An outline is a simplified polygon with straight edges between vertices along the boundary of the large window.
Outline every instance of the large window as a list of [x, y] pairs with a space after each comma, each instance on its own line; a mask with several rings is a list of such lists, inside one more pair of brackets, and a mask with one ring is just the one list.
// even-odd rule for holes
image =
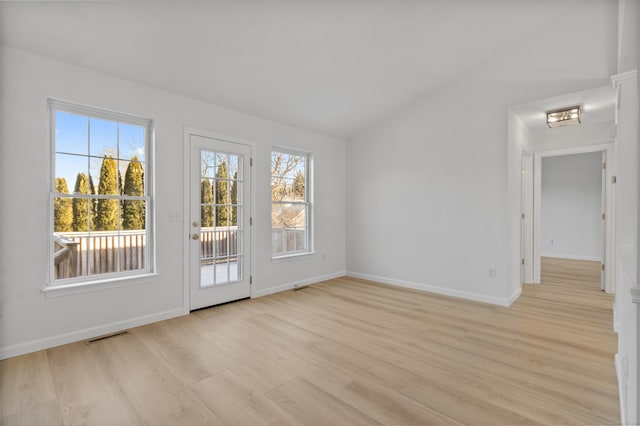
[[272, 254], [274, 258], [311, 252], [312, 248], [311, 239], [311, 211], [310, 188], [311, 177], [310, 170], [310, 154], [277, 148], [272, 151], [271, 161], [272, 223]]
[[79, 283], [152, 272], [151, 234], [152, 203], [151, 188], [150, 121], [129, 116], [50, 100], [52, 139], [51, 226], [51, 285]]

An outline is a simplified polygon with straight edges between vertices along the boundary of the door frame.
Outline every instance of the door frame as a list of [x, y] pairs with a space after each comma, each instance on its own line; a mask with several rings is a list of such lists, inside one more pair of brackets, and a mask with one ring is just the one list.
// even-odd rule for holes
[[[256, 143], [253, 141], [237, 137], [190, 127], [184, 127], [183, 144], [183, 217], [183, 306], [189, 313], [190, 309], [190, 282], [191, 276], [190, 249], [191, 239], [190, 216], [191, 187], [190, 183], [191, 175], [191, 154], [190, 145], [191, 136], [198, 136], [207, 138], [220, 140], [226, 142], [249, 146], [250, 150], [250, 156], [249, 160], [252, 164], [256, 149]], [[248, 169], [250, 173], [249, 181], [251, 186], [251, 191], [249, 196], [251, 205], [249, 213], [251, 218], [256, 218], [256, 178], [255, 167], [250, 166]], [[249, 259], [250, 257], [249, 265], [250, 275], [255, 281], [255, 260], [256, 234], [252, 223], [248, 230], [246, 231], [250, 233]], [[251, 281], [250, 286], [250, 299], [255, 297], [255, 287]]]
[[540, 150], [534, 152], [534, 171], [531, 191], [526, 191], [525, 196], [533, 195], [533, 221], [527, 226], [532, 226], [532, 253], [533, 257], [532, 284], [539, 284], [541, 272], [540, 238], [541, 216], [541, 193], [542, 173], [541, 162], [542, 158], [547, 157], [598, 152], [604, 152], [606, 156], [605, 184], [606, 194], [604, 227], [605, 231], [605, 237], [603, 241], [605, 258], [601, 262], [605, 264], [604, 283], [604, 291], [608, 293], [614, 293], [615, 271], [615, 254], [614, 250], [615, 244], [615, 196], [612, 178], [615, 174], [615, 152], [614, 143], [606, 143], [597, 145], [583, 146], [553, 150]]
[[522, 284], [529, 284], [533, 283], [533, 214], [533, 202], [534, 198], [533, 191], [534, 165], [534, 156], [527, 150], [523, 150], [521, 160], [522, 167], [521, 196], [521, 257], [524, 261], [522, 267]]

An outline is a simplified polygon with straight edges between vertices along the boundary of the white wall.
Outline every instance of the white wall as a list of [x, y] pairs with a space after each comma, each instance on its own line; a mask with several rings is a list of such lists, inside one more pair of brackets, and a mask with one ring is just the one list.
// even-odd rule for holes
[[[509, 106], [608, 84], [608, 77], [616, 70], [616, 4], [602, 3], [602, 9], [594, 13], [578, 8], [528, 35], [465, 74], [453, 75], [447, 83], [428, 93], [347, 143], [347, 267], [350, 274], [406, 286], [505, 305], [511, 301], [519, 289], [520, 266], [519, 255], [513, 255], [513, 246], [519, 248], [519, 239], [510, 234], [512, 229], [519, 230], [520, 198], [515, 196], [519, 180], [511, 182], [521, 165], [515, 149], [508, 146], [508, 114]], [[580, 49], [569, 55], [549, 35], [562, 30]], [[585, 22], [595, 22], [586, 33], [580, 26]], [[519, 163], [512, 167], [509, 158]]]
[[[581, 83], [592, 87], [603, 85], [602, 81], [575, 82], [569, 87], [565, 82], [513, 82], [457, 81], [455, 85], [443, 88], [426, 99], [403, 110], [348, 143], [347, 194], [347, 266], [350, 274], [402, 285], [500, 304], [508, 304], [519, 285], [519, 269], [513, 275], [518, 281], [510, 284], [507, 278], [508, 260], [511, 256], [507, 222], [518, 219], [520, 199], [509, 219], [507, 212], [508, 189], [507, 150], [507, 112], [510, 105], [548, 95], [578, 90]], [[520, 167], [519, 163], [514, 169], [517, 174]]]
[[633, 293], [639, 294], [638, 263], [638, 224], [639, 208], [638, 203], [640, 150], [638, 146], [639, 129], [638, 124], [639, 106], [637, 72], [632, 72], [612, 78], [620, 89], [620, 103], [617, 116], [618, 134], [616, 141], [616, 164], [617, 182], [615, 186], [616, 196], [616, 254], [617, 258], [616, 271], [615, 317], [618, 331], [618, 352], [616, 356], [616, 368], [618, 377], [622, 419], [625, 424], [638, 424], [640, 420], [640, 371], [639, 364], [640, 340], [638, 331], [640, 324], [640, 297], [634, 301]]
[[567, 148], [582, 147], [592, 145], [599, 145], [612, 142], [613, 138], [612, 129], [613, 122], [597, 122], [595, 123], [583, 123], [579, 125], [554, 128], [546, 128], [530, 132], [530, 146], [533, 151], [555, 150]]
[[[226, 109], [6, 47], [0, 46], [0, 176], [3, 187], [0, 197], [0, 358], [11, 356], [156, 320], [186, 313], [188, 304], [183, 298], [183, 222], [168, 222], [168, 210], [182, 212], [185, 199], [183, 192], [183, 134], [185, 126], [255, 141], [254, 171], [257, 175], [255, 231], [257, 244], [252, 253], [254, 257], [254, 294], [261, 295], [291, 287], [297, 281], [307, 282], [345, 274], [345, 142]], [[153, 119], [155, 124], [156, 187], [157, 276], [131, 281], [132, 285], [49, 298], [40, 291], [47, 285], [48, 229], [50, 178], [50, 150], [47, 101], [50, 97], [113, 110]], [[315, 254], [281, 262], [272, 262], [270, 258], [270, 150], [273, 145], [286, 146], [313, 152], [315, 169]]]
[[600, 261], [602, 257], [602, 221], [601, 216], [602, 156], [601, 152], [542, 158], [541, 227], [541, 255], [546, 256]]

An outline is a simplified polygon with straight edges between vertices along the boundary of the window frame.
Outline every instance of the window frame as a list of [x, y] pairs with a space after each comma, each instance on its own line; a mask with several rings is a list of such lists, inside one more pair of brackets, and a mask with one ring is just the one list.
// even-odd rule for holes
[[[304, 202], [292, 202], [274, 201], [271, 196], [270, 221], [271, 239], [270, 243], [271, 261], [284, 260], [308, 255], [314, 253], [314, 231], [313, 212], [314, 208], [313, 197], [313, 156], [311, 152], [280, 146], [272, 146], [270, 153], [270, 163], [274, 153], [280, 153], [284, 154], [304, 157], [305, 161], [305, 198]], [[305, 235], [307, 242], [307, 247], [305, 250], [285, 251], [284, 247], [286, 240], [283, 232], [283, 253], [275, 255], [273, 251], [273, 233], [274, 229], [279, 229], [273, 227], [272, 217], [273, 207], [274, 203], [279, 204], [305, 204]], [[273, 173], [270, 166], [270, 176], [269, 180], [270, 184], [273, 177]], [[283, 230], [285, 229], [283, 222]]]
[[[100, 108], [68, 102], [51, 98], [47, 101], [49, 117], [49, 152], [50, 156], [48, 230], [48, 279], [44, 292], [63, 290], [71, 290], [71, 294], [83, 288], [88, 289], [98, 287], [100, 288], [127, 285], [131, 279], [148, 277], [157, 275], [155, 259], [156, 250], [155, 243], [155, 202], [154, 183], [155, 179], [154, 166], [155, 161], [154, 150], [154, 124], [153, 120]], [[75, 194], [71, 192], [60, 198], [112, 199], [122, 200], [143, 200], [145, 204], [145, 227], [146, 235], [144, 268], [134, 270], [104, 273], [59, 279], [55, 279], [54, 240], [54, 200], [61, 196], [56, 191], [56, 112], [61, 112], [84, 116], [88, 119], [94, 118], [124, 124], [143, 127], [145, 131], [144, 142], [144, 192], [143, 196], [111, 195], [103, 195], [97, 198], [91, 194]], [[91, 153], [87, 152], [86, 157], [91, 159]]]

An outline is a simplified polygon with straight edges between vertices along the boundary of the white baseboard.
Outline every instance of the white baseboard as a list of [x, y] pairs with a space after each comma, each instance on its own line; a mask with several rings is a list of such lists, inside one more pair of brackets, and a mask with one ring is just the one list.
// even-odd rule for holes
[[615, 301], [612, 303], [613, 311], [613, 331], [617, 333], [619, 333], [619, 323], [617, 310]]
[[516, 289], [508, 299], [508, 305], [506, 306], [511, 306], [511, 304], [513, 304], [522, 293], [522, 286], [520, 286], [520, 287]]
[[596, 261], [600, 262], [601, 261], [601, 257], [597, 256], [588, 256], [569, 254], [562, 254], [550, 253], [552, 254], [545, 253], [547, 254], [542, 254], [539, 256], [544, 257], [557, 258], [564, 259], [579, 260]]
[[627, 415], [626, 406], [626, 392], [624, 392], [622, 378], [622, 370], [620, 354], [616, 352], [614, 360], [615, 367], [618, 386], [619, 394], [620, 413], [621, 425], [627, 425], [626, 413]]
[[261, 290], [257, 290], [252, 294], [252, 298], [265, 296], [271, 294], [277, 293], [283, 291], [290, 290], [298, 286], [302, 286], [309, 285], [328, 280], [343, 277], [347, 274], [345, 271], [340, 271], [334, 273], [318, 276], [297, 281], [291, 282]]
[[58, 335], [0, 348], [0, 360], [38, 351], [66, 344], [93, 338], [156, 322], [188, 314], [190, 310], [183, 308], [179, 308], [171, 310], [138, 317], [131, 319], [88, 328]]
[[476, 301], [507, 307], [519, 296], [518, 290], [509, 298], [501, 298], [474, 293], [437, 286], [412, 282], [400, 280], [384, 277], [348, 271], [347, 276], [402, 287], [450, 296]]

